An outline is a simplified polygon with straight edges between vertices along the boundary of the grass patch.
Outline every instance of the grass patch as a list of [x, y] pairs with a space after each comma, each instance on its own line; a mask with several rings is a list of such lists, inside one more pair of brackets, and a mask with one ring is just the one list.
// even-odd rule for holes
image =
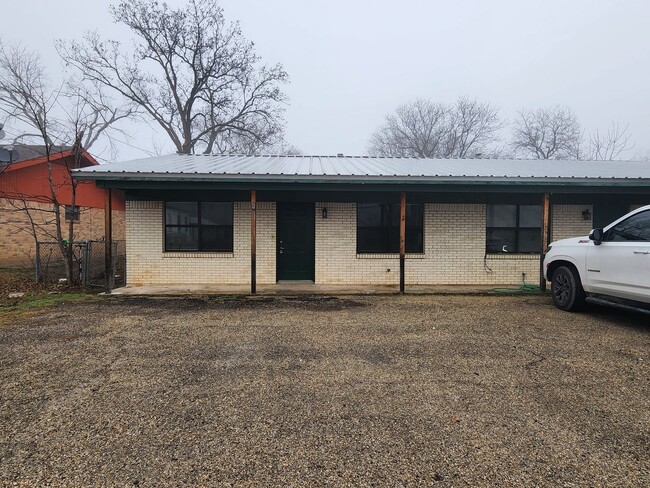
[[96, 300], [98, 295], [89, 293], [77, 292], [48, 293], [46, 292], [28, 292], [23, 297], [14, 299], [4, 298], [0, 298], [0, 325], [4, 325], [22, 316], [26, 316], [41, 309], [65, 303], [73, 303]]
[[[0, 268], [0, 325], [4, 325], [15, 321], [20, 317], [36, 314], [41, 309], [67, 303], [72, 303], [97, 299], [96, 291], [90, 293], [79, 288], [49, 283], [36, 283], [33, 270], [26, 268]], [[25, 293], [21, 298], [9, 298], [9, 293]]]

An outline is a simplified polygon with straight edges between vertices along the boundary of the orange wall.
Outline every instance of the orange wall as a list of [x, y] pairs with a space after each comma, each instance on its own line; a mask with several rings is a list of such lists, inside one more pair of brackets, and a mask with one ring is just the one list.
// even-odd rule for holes
[[[0, 195], [9, 198], [15, 198], [23, 194], [25, 199], [44, 202], [51, 200], [47, 164], [42, 163], [25, 167], [20, 167], [0, 173]], [[78, 183], [75, 202], [77, 206], [96, 208], [104, 208], [105, 190], [98, 188], [94, 181], [83, 181]], [[58, 202], [64, 205], [71, 205], [71, 193], [70, 176], [65, 163], [52, 163], [52, 174]], [[124, 195], [118, 191], [113, 191], [112, 206], [115, 210], [125, 210]]]

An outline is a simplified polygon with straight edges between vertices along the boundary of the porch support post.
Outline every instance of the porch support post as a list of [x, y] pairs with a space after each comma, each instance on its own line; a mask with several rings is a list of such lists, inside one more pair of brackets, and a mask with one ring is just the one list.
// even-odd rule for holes
[[256, 190], [252, 189], [251, 192], [251, 293], [252, 295], [256, 294]]
[[400, 199], [400, 292], [402, 295], [405, 291], [405, 233], [406, 221], [405, 223], [406, 215], [406, 196], [405, 192], [401, 192]]
[[107, 293], [111, 294], [113, 283], [113, 269], [112, 229], [112, 190], [108, 188], [105, 192], [105, 208], [104, 206], [105, 214], [105, 223], [104, 221], [105, 229], [104, 235], [105, 243], [105, 269], [106, 287]]
[[548, 252], [550, 221], [550, 198], [549, 193], [544, 193], [542, 203], [542, 222], [541, 237], [542, 251], [540, 255], [540, 291], [546, 291], [546, 280], [544, 277], [544, 272], [543, 263], [545, 254]]

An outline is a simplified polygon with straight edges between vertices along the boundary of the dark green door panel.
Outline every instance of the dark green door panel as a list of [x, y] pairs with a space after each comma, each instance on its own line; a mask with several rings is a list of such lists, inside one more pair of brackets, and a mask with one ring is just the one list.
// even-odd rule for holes
[[313, 203], [278, 203], [277, 210], [277, 280], [314, 280], [315, 262], [315, 209]]
[[630, 202], [624, 198], [601, 198], [594, 203], [593, 208], [593, 228], [601, 228], [605, 227], [630, 211]]

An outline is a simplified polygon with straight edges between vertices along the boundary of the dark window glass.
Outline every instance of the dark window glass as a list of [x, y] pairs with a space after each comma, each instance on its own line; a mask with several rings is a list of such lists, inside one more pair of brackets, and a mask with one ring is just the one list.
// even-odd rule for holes
[[166, 225], [175, 225], [179, 226], [194, 225], [198, 224], [198, 202], [168, 202], [166, 205]]
[[233, 226], [233, 218], [232, 203], [226, 202], [201, 202], [201, 225], [208, 225]]
[[[399, 253], [400, 204], [357, 204], [357, 253]], [[405, 238], [406, 252], [413, 253], [423, 253], [423, 204], [406, 204], [406, 233]]]
[[165, 250], [170, 251], [206, 251], [233, 252], [233, 204], [229, 202], [167, 202], [165, 206]]
[[608, 230], [605, 240], [615, 242], [646, 242], [650, 241], [650, 211], [646, 211], [634, 215], [626, 219]]
[[486, 249], [488, 253], [541, 253], [541, 228], [542, 210], [541, 205], [512, 205], [490, 204], [487, 208]]
[[198, 250], [198, 231], [199, 231], [198, 227], [186, 227], [166, 226], [166, 250], [176, 250], [185, 251]]
[[519, 205], [519, 227], [536, 228], [541, 228], [542, 214], [542, 209], [541, 205]]
[[517, 217], [517, 205], [488, 205], [488, 227], [510, 227], [508, 228], [516, 227]]
[[201, 250], [208, 251], [215, 251], [230, 252], [233, 248], [233, 237], [232, 226], [211, 226], [201, 228]]
[[518, 232], [518, 248], [517, 252], [524, 253], [539, 253], [541, 249], [541, 226], [533, 229], [520, 229]]
[[487, 231], [487, 248], [488, 252], [516, 252], [515, 241], [516, 243], [516, 230], [512, 229], [490, 228]]
[[80, 219], [80, 210], [78, 206], [65, 205], [65, 220], [68, 221], [79, 221]]
[[357, 208], [358, 208], [358, 226], [365, 227], [376, 227], [378, 228], [382, 226], [382, 211], [383, 213], [382, 205], [378, 204], [359, 204]]

